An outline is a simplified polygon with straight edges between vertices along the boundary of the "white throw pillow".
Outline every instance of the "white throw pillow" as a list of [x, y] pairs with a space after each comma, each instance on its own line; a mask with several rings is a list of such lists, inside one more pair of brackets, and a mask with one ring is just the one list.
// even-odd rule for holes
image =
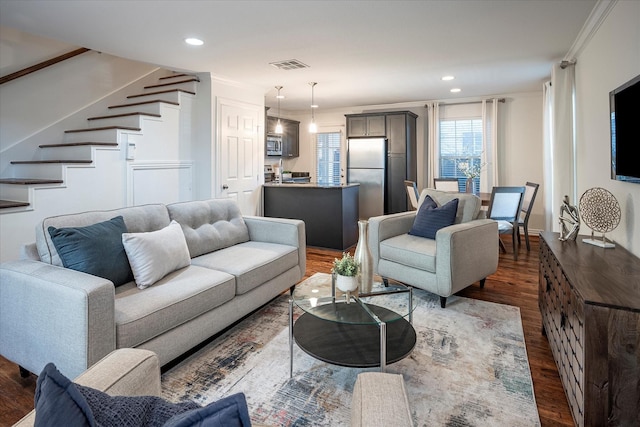
[[134, 277], [137, 287], [143, 289], [153, 284], [171, 272], [190, 265], [190, 256], [184, 235], [181, 226], [175, 221], [171, 221], [170, 225], [158, 231], [137, 233], [122, 233], [122, 240]]

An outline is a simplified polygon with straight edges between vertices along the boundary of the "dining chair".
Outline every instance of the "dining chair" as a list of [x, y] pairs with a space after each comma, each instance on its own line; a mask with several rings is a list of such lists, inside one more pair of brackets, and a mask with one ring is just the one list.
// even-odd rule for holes
[[540, 185], [536, 183], [528, 182], [525, 185], [525, 191], [523, 199], [522, 206], [519, 217], [518, 224], [518, 230], [517, 234], [519, 244], [520, 242], [520, 234], [519, 230], [521, 226], [524, 231], [525, 242], [527, 251], [530, 252], [530, 243], [528, 229], [528, 222], [539, 186]]
[[434, 178], [434, 188], [438, 190], [452, 192], [459, 192], [459, 182], [457, 178]]
[[417, 187], [416, 183], [413, 181], [404, 180], [406, 181], [404, 181], [407, 193], [412, 209], [413, 210], [417, 210], [418, 206], [419, 193]]
[[[514, 260], [517, 260], [518, 254], [518, 237], [517, 239], [519, 215], [522, 208], [522, 203], [525, 190], [524, 186], [501, 186], [497, 187], [493, 187], [487, 217], [498, 221], [498, 230], [499, 234], [512, 234]], [[499, 243], [502, 250], [506, 253], [506, 247], [500, 238]]]

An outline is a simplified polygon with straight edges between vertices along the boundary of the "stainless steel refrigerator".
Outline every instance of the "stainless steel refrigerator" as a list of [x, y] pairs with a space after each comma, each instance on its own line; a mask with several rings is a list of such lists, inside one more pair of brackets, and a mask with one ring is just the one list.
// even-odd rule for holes
[[360, 183], [359, 194], [359, 218], [364, 219], [385, 214], [386, 188], [387, 144], [386, 138], [357, 138], [348, 140], [347, 163], [347, 183]]

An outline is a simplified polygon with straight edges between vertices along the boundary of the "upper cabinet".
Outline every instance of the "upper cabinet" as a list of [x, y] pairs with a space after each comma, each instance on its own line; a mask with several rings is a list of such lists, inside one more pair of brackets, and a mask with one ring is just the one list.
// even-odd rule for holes
[[[300, 122], [298, 121], [280, 118], [281, 123], [283, 127], [282, 142], [282, 158], [293, 158], [299, 156], [299, 126]], [[275, 129], [278, 119], [275, 117], [268, 116], [267, 121], [266, 130], [269, 135], [275, 133]]]
[[386, 136], [386, 124], [385, 115], [347, 115], [347, 137], [378, 136]]

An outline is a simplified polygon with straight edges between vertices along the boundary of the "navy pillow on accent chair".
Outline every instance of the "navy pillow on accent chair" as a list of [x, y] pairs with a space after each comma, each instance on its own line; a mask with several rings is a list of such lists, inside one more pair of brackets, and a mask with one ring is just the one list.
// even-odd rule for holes
[[64, 267], [107, 279], [113, 282], [116, 287], [133, 280], [133, 275], [122, 241], [122, 234], [128, 232], [122, 216], [118, 216], [109, 220], [84, 227], [69, 227], [61, 228], [49, 227], [48, 231], [55, 247], [60, 257]]
[[431, 239], [435, 239], [436, 233], [439, 229], [452, 225], [455, 221], [459, 199], [456, 198], [439, 207], [435, 201], [430, 196], [426, 196], [417, 213], [412, 227], [408, 234]]

